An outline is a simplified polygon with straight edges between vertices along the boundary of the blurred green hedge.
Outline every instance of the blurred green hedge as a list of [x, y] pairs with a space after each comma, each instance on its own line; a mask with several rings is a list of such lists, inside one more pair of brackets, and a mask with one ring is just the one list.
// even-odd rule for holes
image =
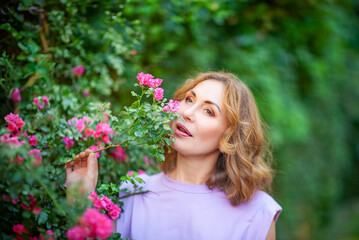
[[[359, 143], [357, 139], [359, 135], [359, 20], [359, 2], [352, 0], [336, 1], [332, 0], [310, 1], [270, 0], [229, 1], [224, 0], [202, 1], [178, 0], [166, 1], [142, 0], [96, 1], [92, 0], [76, 1], [65, 0], [57, 1], [22, 0], [1, 3], [0, 47], [2, 51], [1, 64], [1, 88], [7, 92], [17, 86], [28, 86], [31, 95], [31, 80], [39, 81], [43, 78], [51, 78], [53, 83], [72, 86], [78, 93], [87, 88], [95, 98], [112, 102], [114, 113], [131, 101], [130, 92], [132, 83], [126, 79], [140, 72], [147, 72], [164, 79], [165, 96], [170, 97], [180, 83], [193, 74], [209, 70], [226, 70], [236, 73], [253, 91], [264, 119], [269, 126], [277, 173], [273, 195], [284, 208], [277, 225], [277, 239], [359, 239]], [[73, 82], [69, 66], [84, 65], [89, 74], [79, 82]], [[1, 116], [5, 116], [14, 107], [8, 95], [1, 93]], [[46, 86], [41, 86], [40, 93], [46, 94]], [[39, 58], [31, 59], [27, 57], [39, 53]], [[38, 77], [32, 78], [36, 72]]]

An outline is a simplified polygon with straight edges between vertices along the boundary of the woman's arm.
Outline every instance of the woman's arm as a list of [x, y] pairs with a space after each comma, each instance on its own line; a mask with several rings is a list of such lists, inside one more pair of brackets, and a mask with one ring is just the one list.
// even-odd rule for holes
[[275, 224], [275, 220], [273, 220], [267, 235], [266, 240], [275, 240], [276, 238]]

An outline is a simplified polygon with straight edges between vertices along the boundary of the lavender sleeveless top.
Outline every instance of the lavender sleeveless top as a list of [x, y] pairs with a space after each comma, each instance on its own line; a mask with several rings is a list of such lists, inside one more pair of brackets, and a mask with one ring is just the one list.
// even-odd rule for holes
[[261, 191], [256, 192], [251, 201], [234, 207], [230, 203], [224, 192], [217, 189], [210, 190], [206, 185], [197, 185], [184, 183], [173, 180], [163, 173], [160, 173], [152, 176], [140, 175], [145, 180], [144, 189], [151, 191], [145, 194], [137, 195], [122, 199], [124, 202], [124, 211], [121, 215], [116, 224], [116, 231], [121, 233], [121, 238], [128, 237], [135, 240], [169, 240], [184, 239], [209, 240], [214, 239], [218, 240], [225, 239], [259, 240], [266, 239], [273, 218], [276, 222], [282, 209], [274, 199], [266, 193]]

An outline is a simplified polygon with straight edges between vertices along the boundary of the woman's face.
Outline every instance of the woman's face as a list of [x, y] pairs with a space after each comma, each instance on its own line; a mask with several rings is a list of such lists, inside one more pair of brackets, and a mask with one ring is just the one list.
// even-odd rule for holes
[[174, 130], [175, 142], [172, 146], [176, 151], [185, 156], [206, 156], [215, 153], [219, 153], [219, 144], [221, 136], [227, 128], [227, 124], [224, 113], [223, 102], [225, 87], [221, 82], [214, 80], [205, 80], [197, 85], [191, 90], [186, 93], [185, 97], [181, 102], [179, 112], [182, 116], [184, 120], [180, 119], [172, 123], [172, 129]]

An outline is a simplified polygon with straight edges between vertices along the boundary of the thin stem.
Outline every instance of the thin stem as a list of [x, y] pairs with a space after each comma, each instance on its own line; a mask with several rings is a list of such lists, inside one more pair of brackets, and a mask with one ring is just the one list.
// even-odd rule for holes
[[142, 191], [129, 194], [118, 198], [119, 199], [121, 199], [129, 197], [135, 195], [143, 194], [149, 192], [148, 190], [146, 191]]

